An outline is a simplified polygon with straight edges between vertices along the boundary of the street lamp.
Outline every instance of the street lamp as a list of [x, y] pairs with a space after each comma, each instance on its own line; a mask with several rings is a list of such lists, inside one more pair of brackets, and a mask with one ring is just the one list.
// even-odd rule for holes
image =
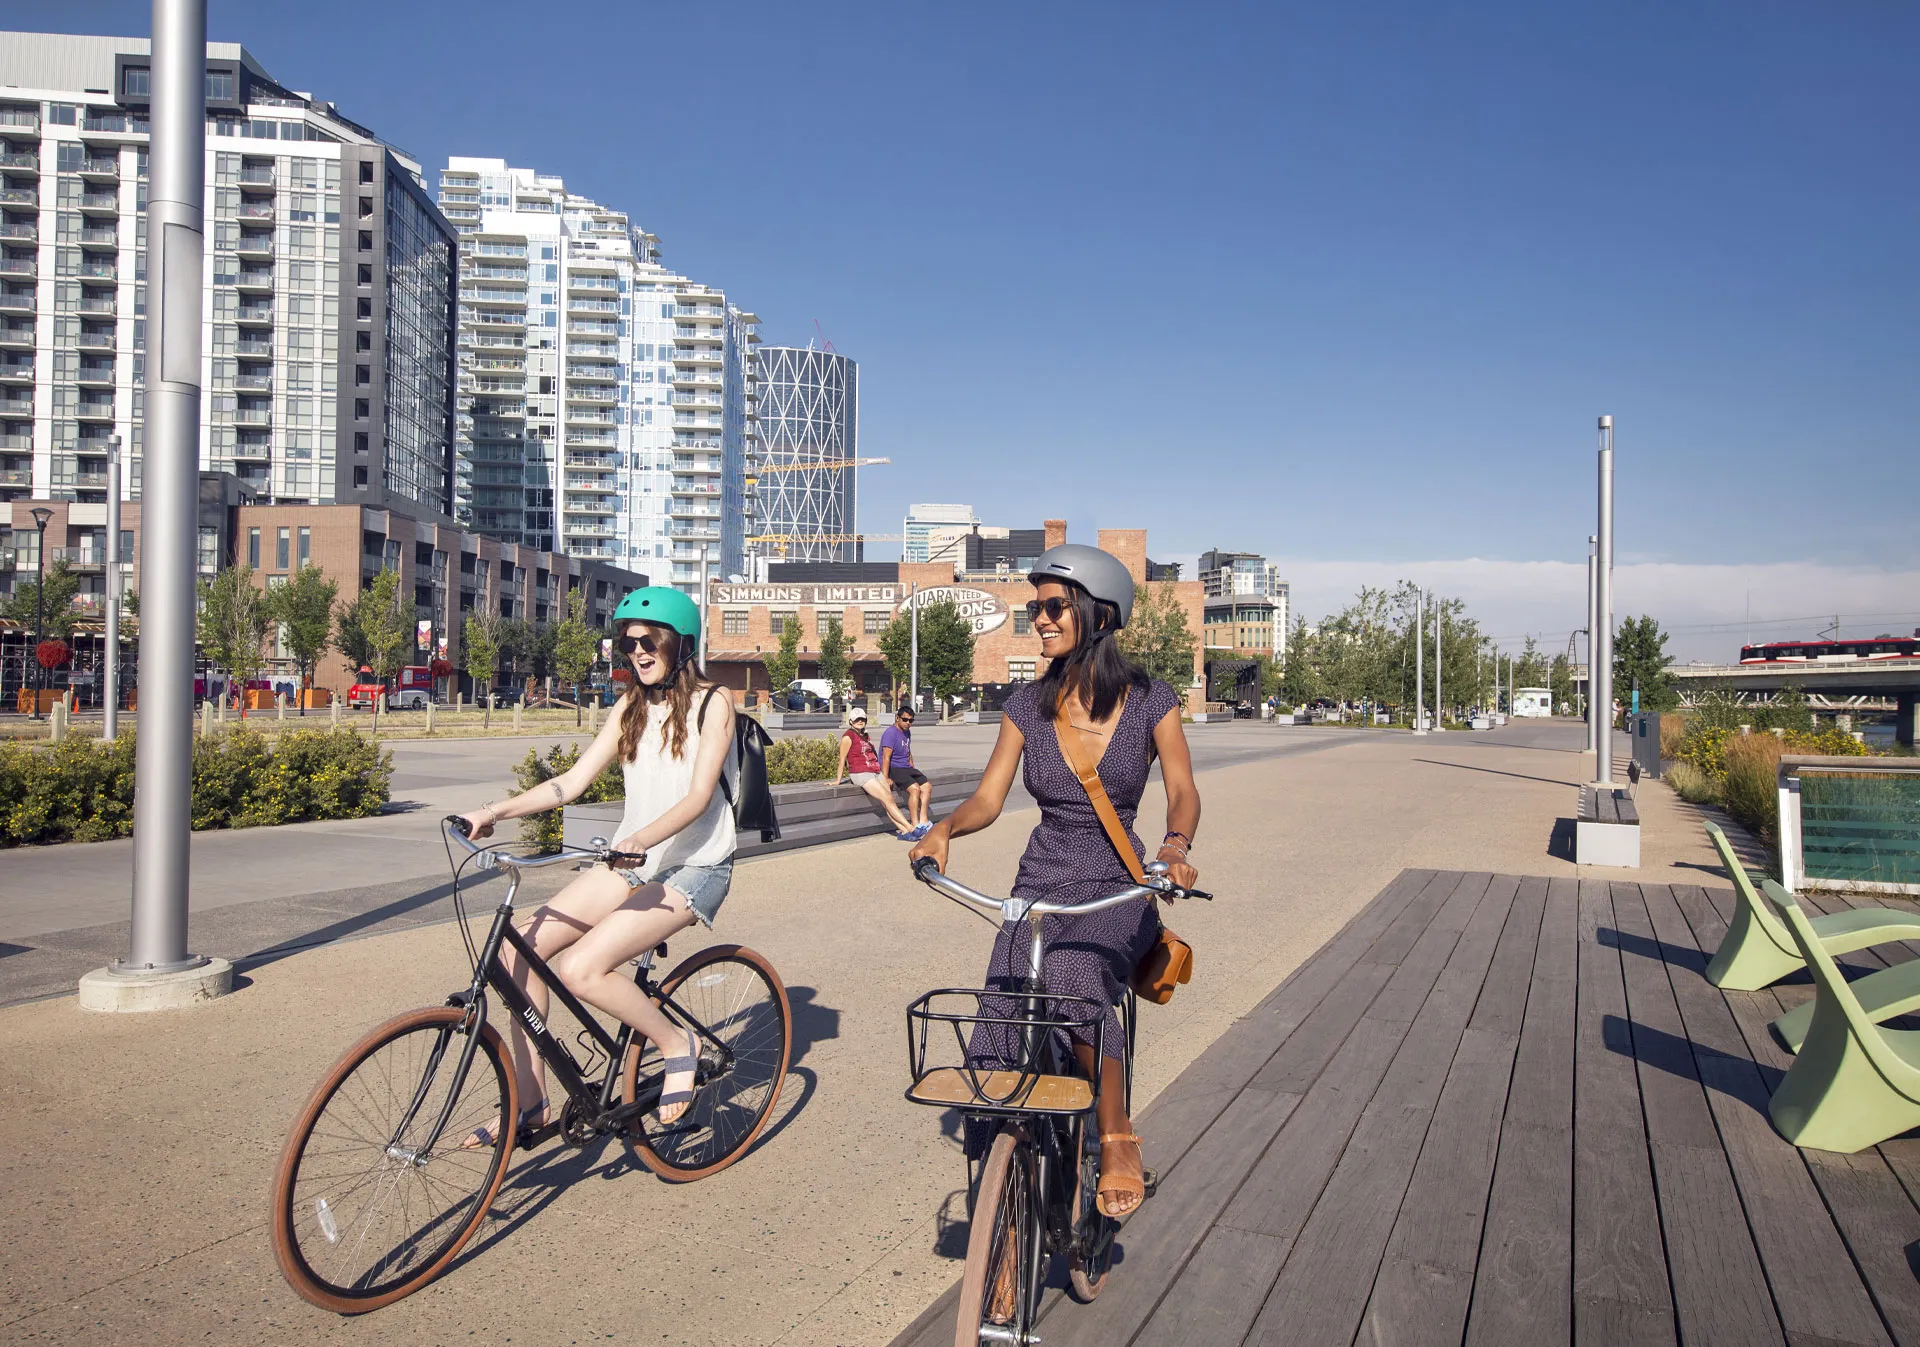
[[45, 531], [54, 511], [45, 507], [34, 507], [31, 511], [37, 530], [36, 565], [36, 615], [34, 663], [35, 672], [33, 718], [37, 720], [41, 718], [41, 693], [44, 687], [45, 669], [38, 657], [39, 646], [44, 642], [44, 621]]

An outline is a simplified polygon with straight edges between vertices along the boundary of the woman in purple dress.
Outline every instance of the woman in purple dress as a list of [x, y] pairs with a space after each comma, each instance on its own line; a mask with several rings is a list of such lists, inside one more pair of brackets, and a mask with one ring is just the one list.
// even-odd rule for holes
[[[1041, 809], [1012, 890], [1016, 899], [1076, 905], [1109, 896], [1134, 882], [1060, 748], [1055, 719], [1063, 711], [1083, 757], [1098, 763], [1097, 772], [1138, 858], [1148, 854], [1132, 828], [1152, 763], [1159, 758], [1166, 792], [1168, 831], [1157, 852], [1177, 886], [1190, 888], [1198, 877], [1187, 856], [1201, 811], [1175, 690], [1151, 679], [1124, 655], [1113, 638], [1131, 616], [1135, 582], [1122, 562], [1105, 552], [1082, 545], [1061, 545], [1042, 554], [1029, 576], [1038, 597], [1027, 606], [1049, 667], [1043, 677], [1009, 697], [997, 742], [976, 792], [914, 847], [912, 857], [930, 856], [945, 871], [950, 839], [980, 831], [995, 822], [1024, 757], [1023, 784]], [[1134, 968], [1158, 934], [1157, 914], [1143, 901], [1079, 916], [1046, 917], [1044, 979], [1050, 993], [1090, 997], [1111, 1008], [1120, 1002]], [[1126, 1215], [1145, 1197], [1143, 1159], [1126, 1108], [1119, 1017], [1109, 1008], [1103, 1032], [1104, 1056], [1096, 1067], [1092, 1032], [1077, 1033], [1073, 1047], [1085, 1072], [1101, 1072], [1099, 1208], [1111, 1218]], [[1025, 938], [1019, 925], [1003, 925], [990, 959], [987, 986], [1010, 989], [1024, 959]], [[984, 1026], [972, 1045], [977, 1058], [1006, 1061], [1009, 1053]], [[1011, 1000], [997, 1011], [983, 1006], [984, 1013], [1013, 1014]]]

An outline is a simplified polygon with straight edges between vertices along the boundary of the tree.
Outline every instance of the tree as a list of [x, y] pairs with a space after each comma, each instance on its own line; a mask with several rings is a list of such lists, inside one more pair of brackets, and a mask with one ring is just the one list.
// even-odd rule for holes
[[766, 655], [765, 662], [773, 697], [783, 699], [789, 686], [797, 676], [800, 662], [799, 655], [800, 629], [797, 619], [790, 615], [784, 619], [777, 651]]
[[1163, 681], [1182, 691], [1192, 683], [1197, 639], [1188, 625], [1186, 611], [1178, 601], [1170, 583], [1144, 585], [1139, 593], [1130, 622], [1119, 634], [1120, 648], [1144, 669], [1150, 677]]
[[[44, 619], [46, 636], [70, 642], [75, 624], [80, 615], [73, 605], [80, 588], [80, 581], [64, 558], [54, 560], [47, 568], [44, 580], [45, 596]], [[17, 580], [13, 595], [3, 610], [5, 616], [21, 624], [24, 631], [35, 632], [38, 603], [42, 583], [38, 578]]]
[[485, 713], [482, 724], [490, 728], [491, 692], [501, 653], [505, 622], [497, 614], [479, 610], [465, 618], [462, 637], [465, 671], [474, 681], [476, 700], [484, 699]]
[[581, 682], [587, 677], [597, 659], [598, 645], [594, 632], [586, 620], [587, 599], [584, 587], [576, 587], [568, 592], [565, 618], [555, 626], [553, 634], [553, 656], [557, 671], [563, 679], [573, 685], [576, 708], [576, 727], [581, 724], [583, 713], [583, 700], [580, 693]]
[[931, 690], [944, 701], [957, 695], [972, 684], [975, 652], [975, 638], [971, 622], [960, 614], [957, 604], [951, 601], [941, 601], [921, 608], [919, 614], [919, 651]]
[[[271, 588], [265, 597], [266, 620], [280, 624], [283, 638], [296, 663], [302, 690], [310, 686], [315, 665], [328, 648], [333, 627], [333, 609], [338, 593], [338, 584], [315, 565], [303, 565], [293, 573], [286, 584]], [[300, 714], [305, 715], [306, 697], [300, 697]]]
[[820, 636], [819, 672], [822, 678], [829, 683], [831, 696], [837, 700], [846, 698], [851, 690], [852, 652], [854, 643], [844, 630], [842, 619], [838, 615], [829, 617], [827, 631]]
[[1622, 620], [1615, 637], [1613, 665], [1614, 697], [1627, 707], [1631, 705], [1631, 691], [1637, 683], [1642, 710], [1666, 710], [1678, 703], [1669, 672], [1671, 660], [1665, 649], [1667, 638], [1655, 618], [1645, 615]]
[[[334, 645], [357, 668], [371, 668], [383, 685], [398, 672], [408, 650], [412, 633], [399, 613], [399, 579], [396, 572], [384, 570], [338, 614]], [[384, 695], [374, 697], [374, 713], [377, 721]]]
[[879, 633], [878, 644], [896, 696], [912, 681], [912, 620], [909, 612], [901, 612]]
[[222, 571], [199, 583], [198, 639], [208, 659], [242, 687], [257, 676], [264, 663], [263, 643], [268, 623], [266, 598], [254, 584], [254, 570], [242, 563]]
[[1281, 696], [1292, 708], [1304, 707], [1323, 694], [1315, 662], [1318, 634], [1310, 633], [1304, 618], [1296, 617], [1289, 639], [1287, 656], [1281, 672]]
[[1561, 707], [1572, 708], [1575, 695], [1574, 681], [1570, 663], [1565, 652], [1553, 656], [1549, 670], [1547, 683], [1554, 712], [1558, 715]]

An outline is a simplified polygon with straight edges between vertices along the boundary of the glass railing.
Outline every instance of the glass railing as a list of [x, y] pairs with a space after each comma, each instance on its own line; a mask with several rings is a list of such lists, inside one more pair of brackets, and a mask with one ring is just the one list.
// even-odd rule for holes
[[1855, 759], [1843, 769], [1798, 768], [1798, 794], [1801, 872], [1808, 884], [1819, 887], [1822, 881], [1839, 886], [1920, 892], [1920, 769], [1912, 759], [1890, 760], [1883, 773], [1868, 759]]

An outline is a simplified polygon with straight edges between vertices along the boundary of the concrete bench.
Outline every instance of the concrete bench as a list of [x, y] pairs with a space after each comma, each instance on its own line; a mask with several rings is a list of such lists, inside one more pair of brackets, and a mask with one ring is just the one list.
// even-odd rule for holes
[[[825, 781], [774, 785], [772, 789], [782, 836], [771, 842], [763, 842], [758, 831], [739, 831], [736, 842], [737, 859], [893, 831], [891, 824], [877, 802], [862, 789], [845, 782], [837, 786]], [[563, 843], [572, 846], [587, 846], [593, 837], [615, 838], [625, 806], [619, 802], [567, 805], [563, 812]], [[961, 774], [936, 773], [930, 815], [938, 821], [971, 794], [983, 775], [978, 771]], [[904, 802], [896, 792], [896, 801], [905, 813]]]
[[1640, 822], [1636, 805], [1626, 789], [1590, 784], [1582, 787], [1576, 827], [1576, 864], [1638, 868], [1640, 861]]

